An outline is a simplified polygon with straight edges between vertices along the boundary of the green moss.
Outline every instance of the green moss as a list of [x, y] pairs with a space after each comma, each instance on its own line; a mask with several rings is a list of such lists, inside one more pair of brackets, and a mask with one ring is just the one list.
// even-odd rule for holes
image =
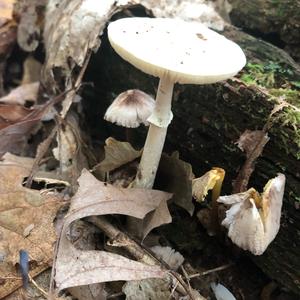
[[[280, 86], [284, 83], [288, 82], [290, 77], [294, 75], [292, 70], [283, 66], [282, 64], [273, 61], [269, 61], [264, 64], [259, 64], [248, 62], [244, 70], [240, 79], [247, 84], [254, 84], [268, 88], [275, 88]], [[297, 87], [298, 83], [300, 86], [300, 82], [292, 82]]]
[[[288, 154], [293, 153], [297, 159], [300, 159], [300, 151], [298, 150], [300, 147], [300, 94], [299, 90], [300, 86], [300, 81], [291, 81], [288, 79], [294, 76], [293, 71], [288, 68], [284, 68], [281, 64], [270, 61], [264, 64], [258, 64], [249, 62], [246, 66], [241, 78], [241, 80], [247, 84], [256, 85], [260, 87], [267, 88], [268, 94], [270, 95], [269, 99], [274, 105], [286, 102], [288, 105], [274, 115], [273, 126], [269, 131], [277, 137], [278, 145]], [[294, 141], [293, 145], [291, 145], [291, 139]], [[265, 115], [264, 111], [261, 115]], [[257, 117], [257, 111], [255, 113]]]

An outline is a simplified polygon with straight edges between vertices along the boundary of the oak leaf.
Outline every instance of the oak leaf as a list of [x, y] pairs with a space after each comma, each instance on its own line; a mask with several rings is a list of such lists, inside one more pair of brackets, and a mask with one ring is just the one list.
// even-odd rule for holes
[[29, 253], [32, 269], [29, 271], [32, 277], [49, 267], [51, 263], [53, 252], [53, 245], [56, 239], [55, 230], [53, 226], [53, 221], [57, 211], [60, 207], [62, 203], [57, 195], [46, 190], [42, 191], [29, 189], [22, 186], [23, 179], [29, 175], [33, 163], [33, 159], [25, 158], [22, 165], [20, 159], [10, 160], [10, 156], [4, 156], [4, 160], [0, 164], [0, 255], [1, 259], [0, 270], [1, 277], [4, 278], [0, 285], [0, 298], [4, 297], [20, 286], [23, 283], [19, 280], [7, 279], [10, 277], [18, 277], [19, 275], [16, 271], [16, 264], [19, 259], [19, 250], [24, 249]]
[[79, 178], [79, 189], [72, 199], [70, 209], [65, 218], [65, 222], [61, 234], [55, 266], [55, 280], [57, 289], [60, 290], [68, 287], [91, 284], [99, 282], [104, 282], [120, 280], [137, 280], [156, 277], [163, 277], [166, 273], [157, 266], [152, 266], [142, 263], [134, 261], [120, 255], [96, 250], [85, 251], [75, 248], [67, 238], [67, 233], [71, 223], [81, 218], [95, 215], [118, 214], [129, 215], [136, 218], [144, 218], [146, 214], [155, 209], [163, 202], [165, 202], [173, 196], [169, 193], [153, 190], [132, 188], [128, 189], [116, 187], [99, 181], [91, 174], [87, 170], [83, 170], [82, 174]]

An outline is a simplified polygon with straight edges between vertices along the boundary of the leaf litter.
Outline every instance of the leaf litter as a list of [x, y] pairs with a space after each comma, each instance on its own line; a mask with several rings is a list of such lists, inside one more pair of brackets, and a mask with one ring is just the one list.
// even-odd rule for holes
[[28, 189], [22, 186], [23, 179], [29, 174], [33, 159], [27, 158], [15, 158], [7, 154], [0, 163], [0, 195], [1, 199], [0, 206], [0, 245], [2, 261], [0, 265], [1, 280], [5, 280], [0, 286], [0, 298], [4, 297], [22, 284], [19, 280], [4, 279], [11, 277], [18, 277], [19, 275], [16, 271], [16, 265], [19, 259], [19, 250], [26, 249], [30, 256], [30, 261], [34, 264], [29, 273], [34, 276], [44, 270], [51, 266], [56, 235], [53, 221], [59, 208], [63, 205], [62, 197], [53, 192], [47, 191], [40, 191]]
[[172, 195], [168, 193], [154, 190], [130, 189], [117, 188], [111, 185], [99, 181], [92, 175], [87, 170], [83, 170], [82, 174], [79, 178], [79, 189], [72, 199], [70, 209], [64, 220], [64, 225], [61, 233], [55, 265], [55, 281], [58, 290], [73, 286], [92, 284], [94, 283], [121, 280], [136, 280], [144, 278], [160, 277], [164, 276], [164, 271], [156, 266], [152, 266], [130, 260], [128, 258], [115, 254], [102, 251], [84, 251], [76, 249], [68, 240], [66, 235], [69, 225], [76, 220], [90, 216], [110, 214], [123, 214], [132, 216], [138, 218], [142, 218], [150, 211], [154, 209], [162, 202], [166, 202]]
[[[15, 251], [25, 248], [29, 251], [31, 261], [38, 262], [38, 267], [30, 271], [33, 276], [50, 264], [55, 236], [49, 235], [49, 227], [54, 233], [53, 220], [61, 204], [62, 196], [49, 190], [41, 192], [22, 187], [22, 181], [25, 177], [32, 176], [35, 182], [45, 182], [50, 185], [60, 183], [68, 185], [62, 178], [71, 183], [72, 191], [77, 191], [72, 198], [70, 209], [63, 222], [53, 268], [56, 291], [70, 287], [69, 291], [80, 299], [94, 299], [108, 296], [103, 283], [118, 280], [128, 281], [122, 289], [128, 299], [140, 299], [151, 295], [155, 299], [183, 298], [170, 289], [172, 285], [166, 275], [169, 271], [163, 264], [157, 263], [156, 258], [149, 259], [144, 248], [111, 224], [103, 219], [103, 215], [123, 214], [143, 219], [143, 237], [158, 226], [172, 221], [167, 204], [173, 193], [172, 202], [183, 208], [192, 216], [195, 210], [192, 195], [201, 203], [207, 194], [208, 190], [213, 189], [218, 179], [210, 174], [203, 179], [194, 178], [191, 165], [179, 159], [178, 154], [164, 155], [161, 162], [157, 183], [160, 188], [168, 192], [130, 188], [130, 182], [135, 178], [127, 175], [126, 170], [129, 165], [134, 168], [141, 154], [141, 150], [136, 150], [128, 142], [120, 142], [111, 137], [106, 140], [104, 160], [93, 168], [94, 174], [103, 181], [109, 178], [108, 182], [101, 182], [85, 169], [90, 166], [80, 147], [82, 142], [78, 119], [74, 115], [71, 107], [81, 83], [82, 77], [90, 56], [90, 52], [97, 50], [101, 42], [99, 38], [111, 16], [129, 5], [128, 1], [107, 1], [95, 4], [88, 0], [64, 1], [51, 0], [46, 10], [44, 37], [46, 49], [46, 57], [41, 80], [47, 91], [56, 94], [60, 90], [68, 90], [61, 98], [63, 104], [56, 142], [52, 142], [57, 131], [42, 143], [37, 151], [35, 159], [4, 155], [0, 167], [0, 173], [5, 163], [7, 172], [5, 184], [9, 187], [8, 181], [13, 182], [14, 192], [23, 197], [15, 201], [17, 206], [22, 199], [26, 202], [25, 210], [20, 213], [20, 219], [16, 220], [9, 214], [0, 217], [0, 222], [11, 218], [18, 226], [12, 222], [6, 225], [20, 240], [10, 248]], [[36, 106], [40, 83], [40, 65], [30, 56], [24, 64], [24, 73], [21, 85], [0, 99], [6, 106], [0, 106], [1, 118], [3, 125], [0, 135], [1, 142], [0, 155], [8, 151], [15, 151], [17, 146], [25, 145], [29, 136], [42, 126], [40, 120], [59, 99], [54, 99], [40, 106]], [[27, 12], [22, 14], [21, 23], [18, 29], [18, 42], [21, 47], [31, 51], [38, 46], [41, 29], [40, 20], [45, 17], [36, 8], [45, 6], [44, 1], [40, 3], [34, 1]], [[111, 240], [107, 243], [114, 247], [124, 247], [128, 252], [94, 250], [99, 248], [89, 237], [99, 232], [93, 226], [95, 219], [110, 227], [110, 234], [107, 227], [98, 226]], [[39, 168], [45, 155], [50, 148], [61, 166], [53, 172], [41, 172]], [[41, 229], [47, 237], [38, 246], [33, 253], [27, 243], [23, 248], [23, 240], [32, 241], [40, 226], [48, 226], [47, 234]], [[12, 34], [2, 48], [6, 54], [16, 38]], [[194, 299], [204, 299], [194, 290], [188, 289], [184, 292]], [[116, 178], [122, 173], [128, 179], [117, 186]], [[178, 275], [172, 284], [185, 286]], [[43, 208], [55, 201], [60, 204], [44, 211]], [[78, 66], [83, 67], [81, 75], [74, 79]], [[28, 99], [34, 104], [30, 110], [24, 107]], [[18, 260], [16, 255], [8, 261], [15, 265]], [[175, 252], [168, 246], [166, 257]], [[80, 25], [77, 20], [88, 15]], [[247, 143], [240, 140], [246, 152]], [[8, 275], [19, 276], [14, 270]], [[43, 246], [47, 247], [47, 251], [39, 252]], [[34, 213], [30, 209], [33, 204], [29, 201], [34, 201]], [[20, 285], [20, 281], [16, 280], [14, 288]], [[46, 201], [44, 205], [37, 205], [40, 201]], [[11, 211], [18, 210], [19, 206], [13, 207]], [[6, 189], [2, 194], [8, 198]], [[28, 63], [32, 70], [28, 74]], [[261, 155], [263, 145], [260, 152], [254, 160]], [[155, 15], [155, 7], [150, 7]], [[28, 39], [33, 33], [34, 39]], [[32, 219], [29, 223], [29, 212]], [[142, 1], [132, 1], [138, 4]]]

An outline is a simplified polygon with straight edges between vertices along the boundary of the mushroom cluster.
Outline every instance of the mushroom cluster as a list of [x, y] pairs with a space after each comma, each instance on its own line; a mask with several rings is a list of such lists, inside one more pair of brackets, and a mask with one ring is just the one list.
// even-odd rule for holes
[[138, 172], [135, 181], [135, 187], [152, 188], [158, 167], [167, 132], [167, 128], [172, 119], [171, 105], [174, 83], [189, 84], [208, 84], [228, 79], [238, 73], [246, 63], [245, 55], [238, 45], [219, 34], [201, 25], [176, 19], [160, 18], [124, 18], [110, 23], [108, 27], [108, 38], [115, 51], [124, 59], [139, 69], [146, 73], [160, 78], [154, 111], [147, 120], [150, 124]]

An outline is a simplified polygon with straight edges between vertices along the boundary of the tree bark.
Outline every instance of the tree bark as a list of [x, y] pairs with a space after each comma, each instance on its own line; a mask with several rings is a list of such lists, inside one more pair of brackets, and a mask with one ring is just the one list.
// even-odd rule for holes
[[[226, 170], [225, 187], [225, 192], [230, 193], [232, 189], [232, 182], [237, 175], [238, 170], [245, 160], [245, 156], [234, 143], [245, 130], [262, 129], [278, 99], [268, 94], [270, 90], [247, 85], [240, 81], [234, 79], [211, 85], [176, 85], [173, 98], [173, 108], [174, 118], [169, 128], [165, 151], [179, 150], [181, 158], [191, 163], [196, 174], [200, 175], [214, 166], [222, 167]], [[280, 232], [274, 241], [263, 255], [252, 258], [266, 274], [300, 295], [300, 260], [299, 256], [300, 242], [300, 213], [297, 209], [300, 199], [300, 131], [299, 124], [293, 119], [300, 118], [299, 107], [299, 101], [291, 101], [297, 108], [286, 108], [275, 114], [274, 123], [269, 132], [270, 140], [266, 146], [262, 156], [258, 159], [255, 170], [249, 184], [261, 191], [268, 179], [273, 177], [279, 172], [284, 173], [287, 177], [283, 211]], [[150, 94], [155, 95], [159, 80], [141, 72], [121, 59], [110, 47], [104, 35], [101, 48], [90, 64], [87, 76], [88, 80], [92, 78], [101, 98], [99, 105], [103, 113], [113, 98], [112, 94], [117, 94], [131, 88], [138, 88]], [[281, 78], [280, 74], [276, 74], [278, 83], [284, 81], [286, 85], [295, 80], [300, 75], [299, 67], [288, 54], [272, 45], [252, 37], [233, 27], [227, 27], [223, 34], [238, 43], [244, 50], [248, 59], [251, 63], [264, 64], [270, 61], [278, 63], [284, 70], [288, 70], [289, 78]], [[88, 115], [89, 121], [93, 123], [96, 116]], [[100, 120], [98, 111], [97, 120]]]

